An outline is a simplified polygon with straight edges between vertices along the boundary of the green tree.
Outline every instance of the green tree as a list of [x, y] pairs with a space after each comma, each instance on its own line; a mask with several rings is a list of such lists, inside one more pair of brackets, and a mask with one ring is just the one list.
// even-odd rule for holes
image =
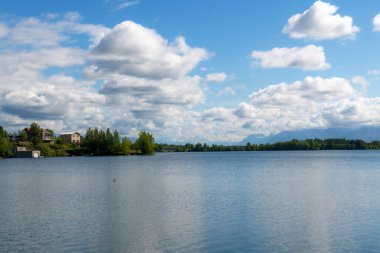
[[0, 157], [9, 157], [13, 155], [12, 152], [12, 145], [10, 141], [9, 142], [9, 138], [8, 134], [5, 129], [1, 126], [0, 127]]
[[139, 133], [139, 138], [137, 139], [135, 144], [137, 148], [141, 153], [143, 155], [150, 155], [154, 154], [154, 140], [153, 135], [147, 132], [143, 131]]
[[86, 133], [84, 140], [81, 146], [83, 148], [83, 152], [87, 154], [96, 155], [94, 156], [101, 155], [119, 155], [122, 153], [120, 139], [118, 132], [114, 129], [113, 135], [109, 128], [105, 131], [95, 128], [93, 129], [89, 128]]
[[94, 129], [90, 128], [86, 131], [85, 139], [84, 137], [84, 143], [83, 141], [82, 146], [83, 148], [85, 153], [93, 155], [99, 155], [99, 132], [97, 128]]
[[35, 145], [40, 142], [42, 141], [41, 136], [41, 129], [38, 123], [34, 122], [30, 125], [29, 129], [25, 129], [27, 132], [28, 140], [30, 141]]
[[126, 137], [125, 136], [122, 140], [121, 147], [121, 152], [125, 155], [129, 155], [131, 153], [132, 141]]
[[113, 145], [113, 136], [109, 128], [108, 127], [105, 133], [105, 152], [108, 154], [112, 153]]
[[121, 151], [121, 147], [120, 138], [117, 130], [115, 128], [113, 135], [113, 153], [115, 154], [119, 154]]
[[20, 136], [21, 141], [27, 141], [28, 139], [28, 135], [26, 130], [25, 129], [21, 131]]

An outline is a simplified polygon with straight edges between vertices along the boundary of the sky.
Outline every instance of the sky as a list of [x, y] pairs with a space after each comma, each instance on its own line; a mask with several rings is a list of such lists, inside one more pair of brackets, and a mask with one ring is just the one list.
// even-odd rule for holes
[[13, 132], [37, 121], [43, 128], [50, 128], [56, 133], [74, 131], [84, 133], [90, 127], [117, 129], [122, 136], [136, 137], [141, 130], [152, 132], [157, 141], [176, 142], [237, 142], [251, 134], [268, 135], [290, 130], [337, 127], [380, 126], [380, 2], [375, 0], [329, 1], [305, 1], [283, 0], [253, 1], [195, 0], [190, 1], [122, 0], [65, 1], [57, 0], [14, 0], [0, 2], [0, 124]]

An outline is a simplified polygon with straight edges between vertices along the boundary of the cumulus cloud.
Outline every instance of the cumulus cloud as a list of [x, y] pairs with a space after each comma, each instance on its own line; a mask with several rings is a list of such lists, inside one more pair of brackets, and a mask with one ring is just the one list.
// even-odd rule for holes
[[[0, 97], [0, 116], [2, 123], [8, 126], [23, 127], [27, 125], [32, 121], [39, 121], [43, 127], [50, 127], [57, 131], [74, 128], [80, 131], [85, 129], [89, 126], [101, 125], [102, 120], [104, 120], [104, 107], [106, 100], [105, 95], [99, 93], [90, 86], [94, 83], [79, 80], [65, 73], [67, 69], [83, 65], [86, 60], [86, 50], [71, 45], [72, 36], [81, 33], [88, 34], [90, 42], [96, 37], [100, 31], [106, 32], [108, 28], [103, 30], [101, 26], [80, 23], [80, 16], [76, 13], [68, 13], [62, 15], [54, 14], [46, 15], [46, 17], [20, 19], [15, 23], [6, 25], [7, 33], [0, 42], [1, 46], [0, 51]], [[59, 75], [51, 69], [59, 69]]]
[[373, 31], [380, 32], [380, 14], [377, 14], [373, 19]]
[[83, 74], [89, 79], [102, 81], [100, 92], [106, 97], [107, 105], [113, 109], [107, 113], [110, 122], [121, 129], [121, 133], [133, 134], [139, 129], [145, 129], [150, 131], [173, 139], [173, 131], [177, 132], [179, 138], [184, 136], [180, 122], [185, 122], [185, 116], [193, 115], [190, 110], [194, 105], [205, 102], [205, 92], [202, 86], [203, 78], [189, 74], [203, 60], [209, 58], [209, 54], [204, 48], [194, 48], [189, 46], [183, 37], [178, 37], [174, 42], [169, 42], [154, 30], [135, 23], [130, 20], [117, 25], [98, 42], [89, 52], [87, 65]]
[[302, 81], [297, 81], [291, 84], [282, 83], [274, 85], [272, 85], [253, 93], [250, 96], [251, 101], [256, 105], [267, 105], [265, 106], [274, 105], [287, 105], [290, 100], [292, 105], [297, 104], [304, 104], [308, 101], [334, 101], [341, 98], [349, 97], [355, 94], [357, 92], [346, 79], [334, 77], [335, 78], [324, 79], [320, 77], [307, 77]]
[[92, 42], [95, 43], [110, 30], [102, 25], [85, 24], [80, 22], [81, 16], [75, 12], [70, 12], [62, 15], [56, 14], [49, 14], [44, 18], [40, 18], [32, 17], [19, 20], [13, 27], [7, 27], [3, 25], [0, 25], [0, 37], [7, 35], [6, 39], [7, 46], [28, 45], [38, 47], [57, 47], [63, 42], [70, 42], [71, 36], [73, 34], [87, 34]]
[[[303, 80], [290, 83], [284, 83], [274, 84], [250, 94], [248, 102], [243, 102], [234, 108], [214, 107], [201, 112], [189, 110], [177, 104], [163, 103], [172, 99], [164, 97], [162, 101], [152, 101], [156, 94], [160, 94], [158, 88], [152, 84], [148, 87], [136, 85], [135, 90], [128, 84], [124, 86], [120, 83], [117, 89], [113, 92], [104, 90], [103, 92], [114, 98], [113, 101], [124, 101], [123, 106], [118, 106], [113, 109], [115, 124], [129, 133], [144, 128], [156, 133], [161, 137], [179, 141], [238, 141], [251, 133], [268, 134], [277, 133], [281, 131], [309, 128], [338, 127], [349, 127], [365, 125], [380, 125], [380, 120], [372, 115], [380, 115], [380, 98], [367, 98], [361, 91], [354, 88], [353, 84], [364, 80], [357, 75], [352, 81], [337, 77], [328, 78], [316, 77], [307, 77]], [[130, 106], [129, 110], [120, 109], [124, 106]], [[112, 96], [121, 96], [119, 99]]]
[[20, 116], [21, 118], [32, 119], [58, 119], [65, 114], [65, 109], [63, 106], [62, 101], [56, 100], [57, 99], [56, 95], [52, 101], [50, 96], [48, 98], [49, 93], [45, 91], [43, 92], [39, 92], [32, 90], [21, 90], [23, 91], [12, 92], [5, 95], [3, 99], [3, 111], [10, 114]]
[[251, 55], [254, 60], [254, 63], [259, 65], [264, 68], [299, 68], [305, 70], [324, 70], [330, 68], [330, 64], [326, 63], [326, 59], [323, 47], [313, 45], [309, 45], [304, 47], [282, 48], [276, 47], [269, 51], [253, 51]]
[[[350, 81], [342, 78], [335, 78], [308, 77], [298, 82], [275, 84], [254, 92], [249, 96], [249, 100], [231, 108], [216, 107], [201, 111], [194, 109], [206, 100], [207, 82], [224, 81], [228, 76], [223, 72], [210, 74], [203, 77], [192, 74], [202, 60], [206, 60], [210, 55], [206, 49], [193, 47], [187, 44], [182, 36], [170, 42], [156, 31], [130, 21], [123, 22], [112, 29], [97, 25], [81, 23], [81, 18], [76, 12], [67, 14], [50, 14], [43, 18], [24, 19], [12, 24], [4, 23], [5, 34], [0, 40], [0, 113], [1, 123], [8, 127], [21, 128], [36, 120], [44, 127], [52, 128], [56, 132], [71, 130], [85, 132], [86, 128], [95, 126], [117, 128], [121, 134], [135, 135], [141, 130], [148, 130], [160, 139], [178, 141], [238, 141], [252, 132], [261, 133], [275, 133], [279, 131], [311, 127], [370, 125], [379, 123], [380, 103], [380, 98], [367, 98], [362, 91], [355, 89], [354, 84], [364, 84], [365, 79], [357, 76]], [[323, 68], [329, 64], [325, 62], [323, 48], [311, 45], [300, 50], [307, 48], [318, 51], [319, 55], [311, 65], [301, 56], [295, 57], [291, 54], [277, 56], [292, 59], [282, 64], [304, 69]], [[218, 95], [234, 95], [236, 86], [226, 86]], [[86, 38], [86, 48], [80, 48], [74, 40]], [[271, 56], [272, 50], [264, 53], [260, 63]], [[83, 79], [77, 76], [83, 69]], [[29, 37], [22, 36], [21, 32], [25, 32]], [[287, 48], [298, 53], [297, 49]], [[83, 33], [87, 36], [75, 36]]]
[[[173, 136], [173, 131], [178, 132], [178, 138], [184, 137], [183, 125], [187, 117], [193, 117], [191, 107], [205, 101], [205, 93], [202, 85], [203, 77], [188, 75], [200, 62], [208, 58], [209, 54], [205, 49], [190, 47], [182, 36], [170, 43], [155, 31], [130, 21], [124, 22], [111, 29], [100, 25], [82, 23], [79, 13], [67, 13], [65, 14], [48, 14], [39, 18], [20, 19], [17, 23], [1, 27], [8, 34], [1, 40], [0, 57], [0, 114], [3, 124], [10, 126], [24, 126], [35, 120], [57, 131], [74, 129], [82, 132], [90, 126], [119, 128], [122, 134], [135, 134], [144, 129], [168, 138]], [[73, 46], [78, 34], [88, 34], [88, 50]], [[84, 81], [64, 72], [79, 71], [84, 68]], [[60, 74], [52, 74], [58, 69]]]
[[131, 76], [154, 79], [162, 79], [167, 78], [174, 79], [183, 77], [189, 72], [197, 66], [200, 61], [207, 59], [209, 55], [206, 50], [199, 48], [190, 48], [185, 41], [184, 37], [178, 37], [175, 41], [170, 43], [166, 40], [154, 30], [142, 26], [131, 21], [125, 21], [113, 28], [112, 31], [105, 35], [99, 43], [91, 50], [90, 55], [94, 74], [114, 73]]
[[226, 80], [227, 78], [227, 77], [226, 73], [222, 72], [218, 73], [211, 73], [206, 75], [206, 81], [213, 82], [222, 82]]
[[[242, 127], [250, 130], [255, 133], [266, 134], [277, 133], [281, 131], [309, 128], [338, 127], [352, 127], [364, 125], [378, 125], [380, 121], [377, 117], [373, 117], [373, 115], [380, 115], [380, 98], [366, 98], [363, 93], [353, 87], [350, 81], [343, 78], [334, 77], [325, 79], [320, 77], [307, 77], [303, 80], [289, 84], [285, 83], [275, 84], [255, 92], [250, 95], [250, 102], [246, 102], [240, 103], [233, 113], [243, 121]], [[363, 80], [360, 78], [354, 78], [356, 82]]]
[[[90, 107], [100, 107], [105, 103], [105, 99], [103, 95], [99, 94], [84, 86], [70, 77], [64, 76], [53, 76], [49, 78], [42, 77], [26, 82], [18, 82], [13, 79], [12, 87], [5, 87], [0, 98], [2, 102], [0, 106], [3, 113], [17, 116], [22, 119], [37, 120], [54, 120], [64, 122], [66, 126], [72, 124], [76, 121], [81, 121], [86, 119], [96, 119], [99, 115], [92, 115], [88, 117], [83, 113]], [[82, 112], [79, 118], [78, 111]]]
[[342, 16], [335, 13], [338, 11], [338, 7], [322, 1], [316, 1], [310, 8], [302, 13], [299, 13], [289, 18], [287, 25], [283, 29], [283, 33], [287, 33], [292, 38], [298, 39], [329, 40], [341, 37], [352, 38], [361, 30], [356, 26], [354, 26], [352, 18], [348, 16]]

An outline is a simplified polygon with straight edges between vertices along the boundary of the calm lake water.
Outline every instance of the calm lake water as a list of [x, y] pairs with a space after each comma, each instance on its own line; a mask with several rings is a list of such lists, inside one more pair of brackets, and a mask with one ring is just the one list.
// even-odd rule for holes
[[10, 159], [0, 160], [0, 252], [209, 252], [380, 252], [380, 151], [322, 151], [318, 152], [234, 152], [212, 153], [173, 153], [157, 154], [151, 157], [93, 157], [26, 159]]

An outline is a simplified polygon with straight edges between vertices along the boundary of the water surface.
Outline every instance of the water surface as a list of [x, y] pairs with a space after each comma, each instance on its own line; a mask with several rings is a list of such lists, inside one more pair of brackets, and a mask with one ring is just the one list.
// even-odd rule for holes
[[26, 159], [0, 159], [0, 252], [222, 252], [380, 252], [380, 151], [314, 151], [309, 152], [232, 152], [210, 153], [166, 153], [148, 157], [93, 157]]

